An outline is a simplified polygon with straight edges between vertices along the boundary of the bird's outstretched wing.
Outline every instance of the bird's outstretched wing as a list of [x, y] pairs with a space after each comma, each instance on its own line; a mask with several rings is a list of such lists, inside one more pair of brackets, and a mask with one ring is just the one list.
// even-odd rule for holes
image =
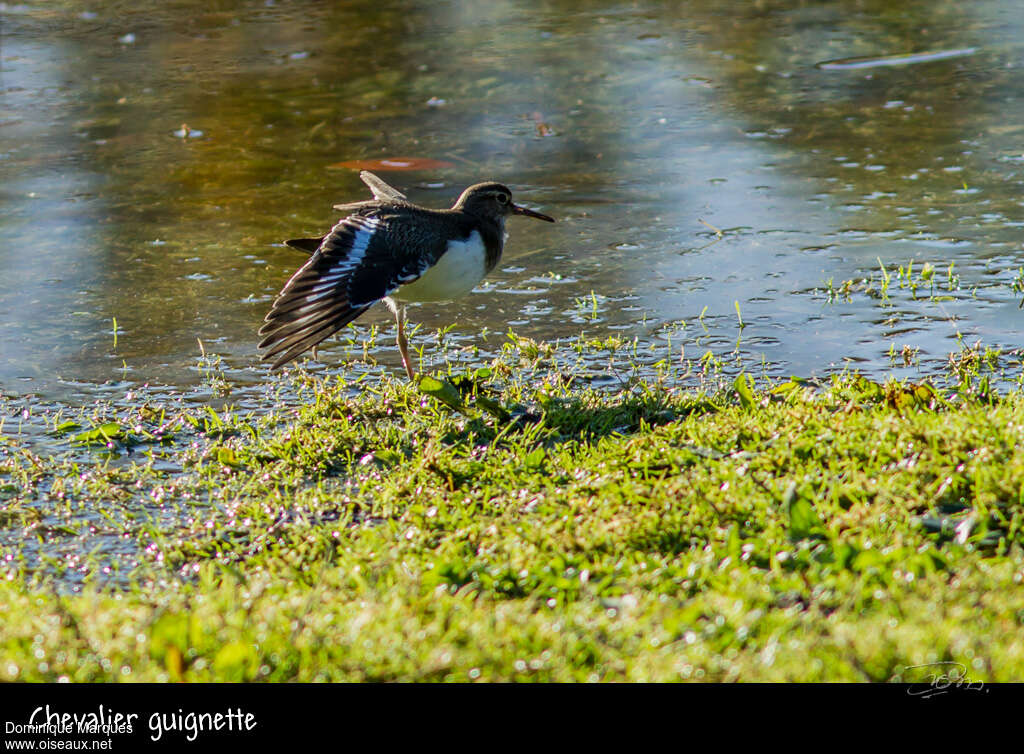
[[324, 239], [314, 254], [290, 279], [276, 299], [259, 334], [264, 336], [259, 345], [264, 360], [273, 359], [272, 368], [280, 367], [332, 335], [359, 316], [377, 301], [391, 294], [402, 284], [417, 280], [436, 260], [432, 245], [421, 247], [412, 239], [389, 232], [386, 209], [368, 209], [340, 221]]

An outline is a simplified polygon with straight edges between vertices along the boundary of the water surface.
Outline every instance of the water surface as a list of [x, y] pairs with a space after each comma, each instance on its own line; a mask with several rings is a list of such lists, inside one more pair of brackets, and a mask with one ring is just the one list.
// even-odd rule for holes
[[[451, 162], [452, 168], [380, 174], [421, 204], [446, 207], [469, 183], [494, 178], [512, 186], [518, 200], [559, 218], [554, 226], [516, 218], [503, 263], [473, 295], [458, 303], [417, 307], [409, 313], [423, 337], [454, 323], [451, 336], [488, 350], [506, 329], [543, 340], [620, 335], [655, 353], [670, 326], [688, 356], [732, 355], [775, 374], [821, 375], [851, 365], [870, 375], [926, 375], [942, 368], [949, 353], [977, 341], [1008, 352], [1024, 346], [1016, 281], [1022, 264], [1022, 16], [1010, 0], [886, 2], [492, 2], [34, 2], [1, 4], [0, 80], [0, 391], [81, 403], [148, 384], [185, 392], [200, 382], [199, 350], [220, 357], [237, 386], [272, 379], [256, 355], [257, 330], [276, 292], [302, 260], [281, 239], [323, 233], [337, 218], [331, 204], [368, 196], [355, 171], [330, 167], [345, 160], [411, 156]], [[938, 290], [899, 288], [895, 270], [912, 262], [915, 275], [930, 262]], [[905, 65], [820, 64], [915, 54]], [[397, 372], [401, 364], [389, 337], [381, 337], [378, 358]], [[357, 326], [391, 327], [390, 314], [377, 306]], [[854, 281], [847, 296], [829, 296], [829, 282]], [[886, 300], [878, 295], [883, 265], [894, 277]], [[906, 345], [916, 356], [908, 362], [890, 357]], [[326, 371], [334, 364], [329, 346], [320, 352]]]

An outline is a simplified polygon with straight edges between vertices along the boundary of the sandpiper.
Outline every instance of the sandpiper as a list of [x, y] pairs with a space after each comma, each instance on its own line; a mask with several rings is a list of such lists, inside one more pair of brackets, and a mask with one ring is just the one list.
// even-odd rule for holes
[[272, 368], [279, 368], [346, 326], [381, 299], [395, 315], [402, 361], [410, 380], [416, 379], [405, 338], [405, 302], [444, 301], [456, 299], [471, 291], [499, 262], [506, 238], [505, 219], [511, 213], [553, 222], [553, 218], [513, 203], [508, 187], [491, 181], [468, 187], [450, 210], [435, 210], [412, 205], [406, 196], [367, 170], [360, 173], [375, 199], [334, 206], [348, 214], [324, 237], [287, 240], [285, 244], [313, 255], [289, 280], [276, 299], [260, 331], [264, 360], [273, 359]]

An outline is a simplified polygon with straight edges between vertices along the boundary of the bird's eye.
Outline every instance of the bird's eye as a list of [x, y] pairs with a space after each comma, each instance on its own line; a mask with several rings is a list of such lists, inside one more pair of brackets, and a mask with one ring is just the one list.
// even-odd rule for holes
[[497, 194], [497, 200], [499, 204], [506, 204], [510, 201], [510, 197], [506, 194]]

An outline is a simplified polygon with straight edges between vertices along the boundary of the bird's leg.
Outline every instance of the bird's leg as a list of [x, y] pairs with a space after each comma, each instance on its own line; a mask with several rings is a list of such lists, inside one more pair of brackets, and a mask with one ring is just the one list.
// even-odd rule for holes
[[397, 330], [397, 342], [403, 363], [410, 381], [414, 381], [416, 376], [412, 366], [412, 362], [408, 352], [408, 343], [406, 338], [404, 329], [406, 320], [405, 313], [405, 307], [387, 296], [384, 301], [394, 314], [396, 318]]
[[405, 307], [400, 305], [396, 315], [398, 332], [397, 339], [403, 363], [410, 381], [414, 381], [416, 376], [412, 366], [412, 362], [408, 352], [408, 346], [405, 334], [405, 325], [406, 321], [405, 312]]

